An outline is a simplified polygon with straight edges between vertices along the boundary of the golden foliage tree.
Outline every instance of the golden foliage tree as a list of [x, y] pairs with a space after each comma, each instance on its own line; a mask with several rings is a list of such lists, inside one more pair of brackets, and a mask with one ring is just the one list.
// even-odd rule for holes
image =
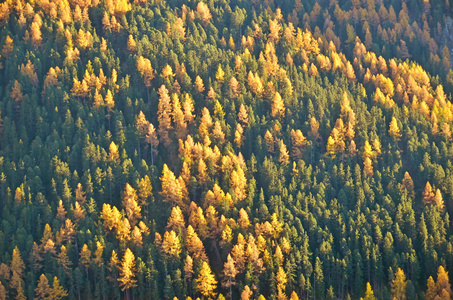
[[389, 131], [388, 131], [391, 136], [392, 136], [397, 140], [399, 140], [401, 137], [402, 136], [399, 128], [395, 117], [392, 117], [392, 119], [389, 126]]
[[185, 207], [183, 200], [183, 194], [182, 185], [184, 185], [184, 182], [177, 179], [172, 171], [168, 167], [165, 163], [162, 171], [162, 175], [160, 178], [162, 185], [162, 190], [160, 193], [166, 202], [170, 202], [174, 206]]
[[209, 265], [207, 262], [203, 261], [202, 267], [200, 271], [196, 280], [198, 290], [201, 294], [209, 299], [211, 299], [215, 297], [216, 293], [214, 292], [217, 287], [217, 280], [215, 279], [215, 275], [213, 274]]
[[235, 279], [235, 278], [238, 273], [238, 272], [235, 267], [234, 261], [232, 258], [230, 254], [227, 256], [227, 260], [224, 264], [223, 274], [222, 287], [226, 289], [230, 289], [228, 294], [230, 297], [231, 300], [232, 298], [232, 286], [236, 284]]
[[38, 300], [43, 300], [50, 299], [51, 290], [47, 277], [43, 274], [41, 274], [40, 278], [39, 278], [37, 287], [35, 288], [35, 292], [36, 296], [35, 299]]
[[171, 119], [172, 109], [170, 99], [167, 88], [163, 84], [158, 91], [159, 95], [158, 114], [158, 123], [159, 121], [158, 131], [160, 139], [164, 146], [167, 147], [171, 144], [171, 139], [169, 135], [169, 131], [172, 127]]
[[51, 291], [50, 292], [50, 299], [56, 300], [60, 300], [68, 296], [68, 292], [60, 285], [60, 283], [59, 279], [55, 276], [54, 277]]
[[123, 197], [122, 204], [125, 209], [128, 220], [132, 227], [136, 226], [135, 225], [141, 217], [141, 207], [137, 204], [138, 197], [135, 189], [127, 183], [123, 193]]
[[118, 280], [120, 288], [124, 291], [126, 291], [126, 299], [129, 299], [129, 290], [137, 285], [137, 281], [135, 278], [136, 274], [135, 257], [131, 250], [127, 248], [124, 254], [119, 271], [119, 276]]
[[395, 275], [395, 279], [393, 279], [391, 287], [391, 295], [393, 299], [401, 300], [405, 300], [407, 299], [406, 292], [407, 283], [406, 276], [403, 271], [402, 269], [398, 268], [398, 269]]
[[162, 249], [166, 255], [173, 257], [178, 258], [181, 252], [181, 244], [179, 239], [176, 234], [172, 229], [169, 233], [168, 231], [165, 232], [162, 244]]
[[207, 257], [204, 246], [194, 229], [190, 224], [187, 229], [187, 233], [186, 238], [185, 245], [190, 255], [195, 258], [200, 259], [204, 261], [208, 261], [208, 257]]
[[207, 26], [209, 23], [212, 17], [209, 7], [205, 3], [200, 1], [197, 6], [197, 12], [200, 16], [202, 22], [204, 26]]
[[280, 119], [284, 117], [285, 115], [285, 105], [283, 100], [281, 96], [278, 92], [276, 92], [272, 99], [271, 104], [271, 116], [274, 118], [278, 118]]

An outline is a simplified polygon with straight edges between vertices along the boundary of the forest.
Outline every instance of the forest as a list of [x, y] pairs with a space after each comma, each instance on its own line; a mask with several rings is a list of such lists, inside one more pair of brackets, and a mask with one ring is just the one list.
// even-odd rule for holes
[[453, 76], [451, 50], [453, 46], [453, 4], [446, 0], [7, 0], [0, 2], [0, 300], [118, 299], [211, 300], [357, 299], [436, 300], [453, 299], [448, 271], [453, 271], [453, 230], [448, 214], [453, 212]]

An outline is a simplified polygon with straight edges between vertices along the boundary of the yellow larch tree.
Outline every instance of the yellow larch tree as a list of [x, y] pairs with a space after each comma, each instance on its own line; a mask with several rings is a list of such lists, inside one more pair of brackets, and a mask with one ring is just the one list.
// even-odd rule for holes
[[240, 201], [244, 200], [247, 196], [247, 180], [244, 172], [241, 167], [237, 167], [236, 169], [231, 172], [230, 182], [230, 186], [234, 192], [235, 200]]
[[115, 162], [119, 160], [119, 155], [118, 146], [112, 141], [109, 147], [109, 152], [108, 157], [109, 161]]
[[250, 223], [248, 215], [246, 211], [242, 208], [241, 208], [239, 212], [239, 219], [237, 221], [240, 227], [245, 230], [250, 226]]
[[66, 247], [63, 244], [60, 249], [60, 252], [57, 257], [57, 261], [61, 266], [65, 272], [66, 274], [70, 274], [72, 262], [70, 261], [68, 256]]
[[190, 224], [187, 229], [187, 233], [185, 243], [185, 245], [189, 253], [193, 258], [200, 259], [204, 261], [208, 261], [208, 258], [206, 254], [204, 246], [194, 229]]
[[291, 156], [294, 160], [298, 160], [302, 158], [304, 145], [305, 146], [307, 144], [307, 140], [301, 131], [301, 130], [297, 129], [297, 130], [292, 129], [290, 133], [291, 141]]
[[205, 3], [200, 1], [197, 6], [197, 10], [196, 10], [199, 15], [204, 26], [207, 26], [209, 23], [212, 17], [209, 7]]
[[284, 140], [280, 140], [279, 145], [279, 163], [283, 166], [285, 166], [289, 164], [289, 156], [287, 148], [283, 141]]
[[42, 300], [49, 299], [50, 297], [51, 290], [47, 277], [43, 274], [42, 273], [38, 281], [37, 287], [35, 290], [36, 297], [34, 298], [37, 300]]
[[131, 226], [134, 227], [137, 223], [138, 221], [141, 217], [141, 208], [138, 204], [138, 197], [135, 189], [128, 183], [126, 183], [126, 186], [123, 193], [123, 197], [122, 204], [125, 209], [127, 217]]
[[395, 117], [392, 117], [392, 119], [389, 126], [389, 131], [388, 131], [390, 135], [394, 137], [396, 140], [400, 140], [401, 136], [402, 136], [399, 128], [398, 125], [397, 121]]
[[91, 252], [86, 244], [84, 244], [81, 251], [80, 252], [80, 257], [79, 262], [81, 266], [83, 266], [86, 271], [88, 277], [88, 270], [90, 266], [91, 260]]
[[119, 271], [119, 276], [118, 280], [120, 288], [124, 291], [126, 291], [126, 299], [129, 299], [129, 290], [137, 285], [137, 280], [135, 279], [136, 273], [135, 257], [131, 250], [127, 248], [124, 254]]
[[185, 223], [184, 216], [179, 206], [176, 206], [172, 208], [171, 214], [167, 222], [166, 230], [171, 230], [178, 231], [179, 229], [184, 230], [185, 228]]
[[242, 127], [238, 122], [236, 128], [234, 135], [234, 141], [237, 147], [240, 148], [242, 145], [244, 141], [243, 129]]
[[207, 262], [203, 261], [202, 267], [200, 271], [196, 280], [197, 286], [198, 291], [205, 297], [209, 299], [211, 299], [215, 297], [217, 293], [214, 292], [217, 287], [217, 280], [215, 279], [215, 275], [213, 274], [209, 265]]
[[183, 202], [183, 193], [181, 185], [185, 183], [177, 179], [172, 171], [168, 167], [165, 163], [162, 171], [162, 175], [160, 178], [162, 185], [162, 190], [160, 193], [164, 201], [169, 202], [174, 206], [178, 206], [184, 209], [185, 205]]
[[281, 96], [278, 92], [276, 92], [273, 97], [271, 103], [271, 116], [274, 118], [282, 119], [285, 115], [285, 105], [283, 100]]
[[16, 291], [18, 290], [20, 282], [22, 281], [24, 275], [25, 265], [21, 257], [20, 252], [17, 246], [13, 249], [12, 257], [10, 265], [10, 269], [12, 274], [11, 279], [9, 284], [10, 288], [16, 289]]
[[230, 253], [227, 257], [227, 261], [224, 263], [223, 276], [222, 287], [229, 290], [227, 297], [229, 296], [231, 300], [232, 300], [232, 286], [236, 284], [235, 279], [235, 278], [238, 273], [238, 272], [235, 267], [234, 261], [231, 256]]
[[406, 276], [403, 271], [402, 269], [398, 268], [398, 269], [395, 275], [395, 279], [393, 279], [391, 287], [391, 295], [393, 299], [402, 300], [407, 300], [406, 292], [407, 284]]
[[68, 296], [68, 292], [60, 285], [60, 283], [59, 279], [55, 276], [54, 277], [51, 291], [50, 292], [50, 299], [55, 300], [60, 300]]
[[163, 252], [167, 255], [178, 259], [181, 252], [181, 244], [179, 239], [175, 232], [172, 229], [170, 232], [166, 231], [163, 238], [162, 247]]
[[158, 123], [159, 121], [158, 131], [160, 140], [166, 148], [171, 144], [171, 139], [169, 135], [169, 130], [173, 129], [171, 120], [172, 110], [171, 103], [167, 88], [163, 84], [158, 91], [159, 96], [158, 113]]
[[5, 42], [2, 49], [2, 56], [7, 59], [9, 58], [14, 48], [14, 42], [12, 38], [8, 35], [5, 40]]
[[272, 134], [269, 130], [267, 130], [264, 136], [265, 143], [267, 148], [267, 152], [271, 153], [272, 155], [275, 151], [275, 145], [274, 138]]

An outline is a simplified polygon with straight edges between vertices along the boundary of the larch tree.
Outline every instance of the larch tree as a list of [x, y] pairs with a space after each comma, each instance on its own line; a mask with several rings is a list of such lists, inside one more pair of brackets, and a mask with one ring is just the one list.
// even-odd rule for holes
[[68, 292], [60, 285], [60, 283], [59, 279], [55, 276], [54, 277], [52, 287], [52, 288], [50, 291], [50, 299], [55, 300], [60, 300], [68, 296]]
[[197, 12], [199, 15], [204, 26], [207, 26], [209, 23], [212, 17], [209, 7], [205, 3], [200, 1], [197, 6]]
[[207, 262], [203, 261], [201, 269], [196, 280], [197, 286], [198, 291], [204, 296], [210, 299], [214, 298], [216, 295], [215, 290], [217, 287], [217, 280], [215, 279], [215, 275], [213, 274], [209, 265]]
[[238, 201], [243, 201], [247, 196], [247, 180], [245, 176], [245, 174], [241, 167], [237, 167], [236, 169], [231, 172], [230, 182], [230, 186], [234, 192], [235, 199]]
[[426, 300], [432, 300], [436, 299], [437, 295], [437, 289], [436, 284], [433, 279], [432, 276], [430, 276], [427, 281], [427, 290], [424, 295]]
[[286, 146], [283, 141], [284, 140], [280, 140], [279, 145], [279, 163], [283, 166], [285, 166], [289, 164], [289, 154]]
[[279, 267], [275, 277], [277, 286], [277, 293], [278, 293], [277, 297], [279, 300], [286, 299], [285, 291], [287, 282], [287, 277], [286, 273], [283, 268], [284, 267]]
[[166, 230], [171, 230], [178, 231], [179, 229], [184, 230], [185, 228], [185, 223], [184, 216], [179, 206], [176, 206], [172, 208], [171, 214], [167, 222]]
[[148, 199], [153, 196], [153, 191], [152, 193], [153, 188], [151, 182], [151, 181], [148, 175], [145, 175], [145, 177], [141, 178], [139, 183], [138, 186], [138, 190], [137, 194], [138, 194], [139, 205], [142, 206], [148, 206]]
[[71, 268], [72, 262], [70, 261], [68, 256], [66, 247], [63, 244], [60, 249], [60, 253], [58, 254], [57, 259], [58, 264], [62, 267], [65, 273], [69, 275], [71, 271]]
[[444, 295], [448, 295], [448, 298], [451, 298], [452, 294], [451, 286], [449, 282], [448, 272], [444, 270], [446, 269], [441, 265], [438, 269], [436, 286], [438, 294], [443, 300], [444, 298], [443, 294]]
[[12, 38], [8, 35], [6, 36], [5, 42], [2, 48], [2, 56], [7, 59], [9, 58], [14, 48], [14, 42]]
[[369, 282], [367, 282], [366, 287], [365, 295], [363, 299], [364, 300], [376, 300], [375, 295], [374, 297], [374, 293], [371, 286]]
[[158, 148], [159, 143], [159, 139], [158, 139], [156, 130], [153, 124], [149, 122], [146, 134], [145, 140], [150, 146], [151, 164], [154, 165], [154, 155], [157, 155], [158, 153], [157, 146]]
[[138, 203], [138, 197], [135, 189], [128, 183], [126, 183], [126, 186], [123, 193], [123, 197], [122, 204], [125, 209], [127, 217], [131, 226], [133, 227], [136, 225], [138, 221], [141, 217], [141, 208]]
[[51, 291], [51, 290], [47, 277], [43, 274], [40, 275], [37, 286], [35, 289], [35, 295], [36, 295], [35, 299], [38, 300], [43, 300], [50, 299]]
[[278, 119], [284, 118], [285, 114], [285, 105], [280, 93], [276, 92], [273, 97], [271, 101], [271, 116], [274, 118], [280, 118]]
[[407, 283], [406, 276], [403, 271], [402, 269], [398, 268], [398, 269], [395, 275], [395, 279], [393, 279], [391, 287], [391, 295], [393, 299], [402, 300], [406, 300], [407, 298], [406, 293]]
[[162, 186], [162, 190], [159, 194], [164, 198], [163, 200], [170, 203], [174, 206], [185, 207], [183, 200], [183, 192], [181, 186], [184, 182], [177, 179], [172, 171], [168, 167], [165, 163], [162, 171], [162, 175], [160, 178]]
[[119, 276], [118, 280], [120, 288], [125, 292], [126, 299], [129, 299], [129, 290], [134, 287], [137, 286], [136, 273], [135, 257], [131, 250], [127, 248], [124, 254], [119, 271]]
[[304, 148], [307, 143], [307, 140], [301, 131], [301, 130], [297, 129], [297, 130], [292, 129], [290, 133], [291, 141], [291, 156], [294, 160], [298, 160], [302, 158]]
[[165, 147], [168, 147], [171, 143], [171, 139], [169, 135], [169, 130], [173, 129], [172, 125], [171, 118], [172, 113], [171, 100], [169, 96], [167, 88], [163, 84], [158, 91], [159, 95], [158, 114], [158, 123], [159, 121], [158, 131], [160, 140]]
[[395, 117], [392, 117], [392, 119], [389, 126], [389, 134], [397, 140], [401, 140], [400, 139], [402, 135], [398, 126], [398, 125], [397, 121]]
[[22, 280], [24, 275], [25, 265], [21, 257], [20, 252], [17, 246], [16, 246], [13, 251], [10, 265], [11, 275], [12, 273], [11, 280], [9, 286], [17, 291], [19, 285]]
[[86, 244], [84, 244], [81, 251], [80, 252], [79, 256], [80, 256], [79, 260], [79, 264], [86, 270], [87, 278], [88, 276], [88, 272], [91, 262], [91, 252]]
[[110, 144], [109, 148], [109, 152], [108, 156], [109, 160], [110, 161], [114, 162], [119, 161], [119, 155], [118, 146], [112, 141]]
[[433, 204], [435, 195], [432, 188], [432, 187], [428, 180], [425, 186], [424, 191], [423, 189], [422, 195], [423, 203], [427, 205], [429, 204]]
[[253, 294], [252, 290], [250, 289], [248, 285], [246, 285], [241, 293], [241, 300], [250, 300]]
[[185, 243], [186, 248], [189, 253], [193, 258], [200, 259], [204, 261], [208, 261], [208, 258], [203, 244], [194, 229], [190, 224], [187, 229], [187, 233]]
[[238, 272], [235, 267], [234, 262], [234, 261], [229, 253], [227, 260], [224, 264], [223, 275], [222, 287], [226, 289], [229, 289], [228, 295], [230, 298], [232, 300], [232, 286], [236, 284], [235, 279], [235, 278], [238, 273]]
[[162, 249], [165, 254], [170, 257], [175, 258], [179, 258], [179, 256], [181, 252], [181, 244], [179, 239], [176, 234], [172, 229], [170, 232], [168, 231], [165, 232], [162, 244]]

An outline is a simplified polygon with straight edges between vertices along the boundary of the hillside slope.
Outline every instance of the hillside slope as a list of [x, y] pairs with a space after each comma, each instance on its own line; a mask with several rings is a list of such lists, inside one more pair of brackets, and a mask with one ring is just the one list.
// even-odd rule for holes
[[207, 1], [85, 0], [33, 1], [11, 0], [0, 4], [0, 110], [0, 299], [133, 299], [333, 299], [393, 299], [450, 299], [452, 293], [447, 272], [453, 265], [453, 236], [448, 213], [453, 210], [452, 75], [450, 50], [445, 44], [446, 16], [452, 11], [449, 1], [319, 1]]

